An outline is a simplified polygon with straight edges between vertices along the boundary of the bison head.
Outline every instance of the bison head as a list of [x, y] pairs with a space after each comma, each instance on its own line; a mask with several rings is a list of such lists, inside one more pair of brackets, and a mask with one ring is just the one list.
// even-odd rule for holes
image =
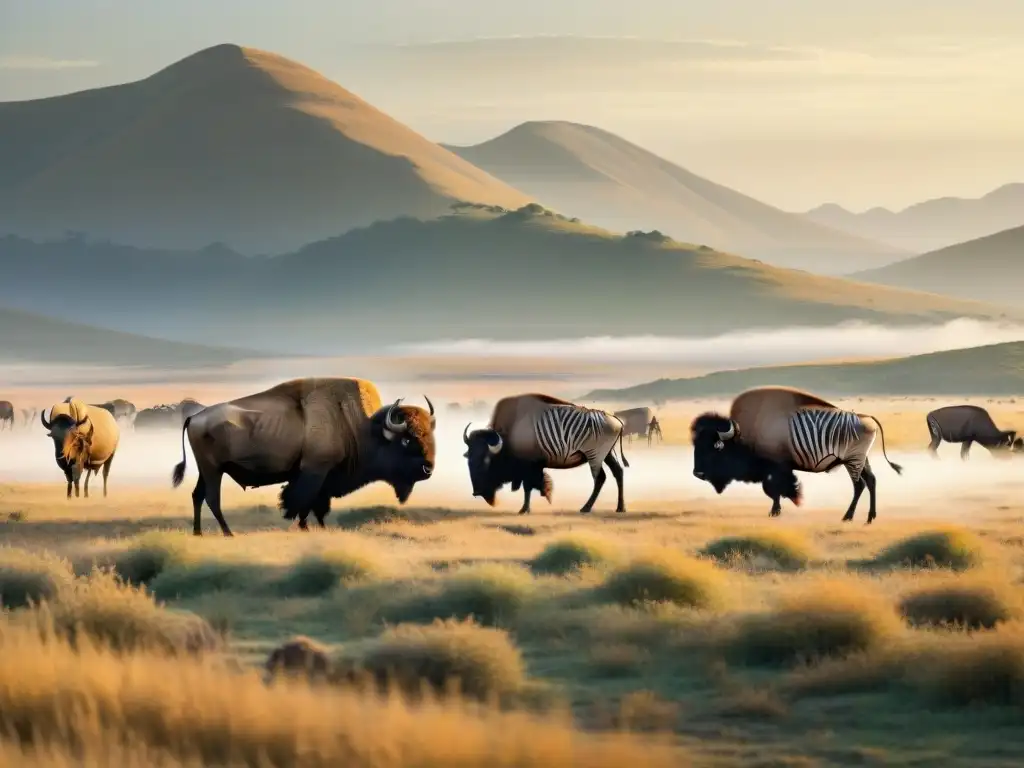
[[92, 448], [93, 432], [75, 428], [66, 432], [62, 448], [62, 456], [71, 468], [72, 472], [72, 479], [76, 482], [80, 481], [81, 474]]
[[55, 417], [52, 422], [47, 421], [45, 409], [40, 414], [42, 424], [47, 431], [47, 436], [53, 440], [59, 465], [62, 461], [70, 463], [67, 457], [67, 451], [69, 440], [73, 442], [82, 439], [87, 435], [91, 445], [91, 430], [85, 430], [79, 429], [90, 421], [87, 415], [77, 422], [71, 415], [61, 414]]
[[393, 486], [399, 502], [403, 504], [407, 501], [416, 483], [428, 479], [434, 470], [435, 456], [435, 433], [436, 421], [434, 407], [429, 399], [425, 397], [429, 410], [414, 406], [403, 406], [401, 398], [377, 411], [370, 420], [377, 449], [371, 459], [373, 473]]
[[770, 460], [760, 457], [749, 447], [738, 441], [739, 430], [734, 421], [720, 415], [710, 413], [699, 416], [691, 425], [691, 435], [694, 453], [694, 476], [712, 485], [719, 495], [733, 482], [761, 483], [766, 494], [773, 497], [777, 494], [799, 505], [801, 498], [800, 483], [793, 472]]
[[493, 429], [481, 429], [470, 432], [468, 423], [462, 435], [467, 448], [464, 456], [467, 460], [474, 497], [481, 497], [491, 506], [495, 505], [496, 494], [500, 487], [511, 480], [507, 472], [507, 460], [503, 452], [505, 448], [502, 436]]

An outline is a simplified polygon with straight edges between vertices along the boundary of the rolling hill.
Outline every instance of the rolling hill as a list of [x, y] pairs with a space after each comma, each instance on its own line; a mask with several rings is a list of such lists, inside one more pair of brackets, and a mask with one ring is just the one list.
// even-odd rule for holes
[[945, 294], [960, 298], [1001, 303], [1010, 306], [1024, 306], [1024, 293], [1020, 290], [1024, 276], [1024, 225], [988, 236], [948, 247], [895, 263], [881, 268], [854, 273], [850, 278], [884, 285]]
[[829, 227], [917, 253], [939, 249], [958, 243], [983, 237], [999, 231], [1024, 225], [1024, 183], [1006, 184], [980, 198], [943, 197], [922, 202], [898, 211], [881, 208], [875, 208], [859, 213], [853, 213], [836, 204], [826, 204], [807, 212], [804, 216], [812, 221]]
[[52, 318], [25, 311], [0, 308], [0, 364], [23, 363], [57, 363], [99, 365], [148, 365], [180, 367], [218, 365], [267, 355], [249, 350], [180, 343], [99, 328]]
[[989, 396], [1019, 395], [1024, 389], [1024, 341], [997, 344], [878, 361], [762, 367], [718, 372], [688, 379], [664, 379], [617, 390], [596, 390], [583, 396], [586, 400], [642, 403], [704, 397], [731, 397], [750, 387], [773, 385], [793, 386], [833, 397], [910, 395]]
[[[829, 325], [852, 319], [891, 325], [943, 322], [959, 317], [1024, 319], [1024, 311], [787, 270], [653, 234], [615, 235], [530, 204], [516, 211], [461, 205], [457, 213], [426, 221], [408, 218], [374, 224], [271, 258], [245, 257], [222, 247], [193, 252], [148, 250], [75, 239], [40, 244], [14, 237], [0, 238], [0, 261], [7, 266], [0, 288], [0, 305], [45, 311], [47, 315], [184, 341], [316, 355], [377, 352], [380, 346], [462, 338], [525, 340], [595, 336], [713, 334], [742, 329]], [[73, 281], [75, 292], [89, 301], [65, 302], [59, 289]]]
[[675, 238], [757, 258], [779, 266], [836, 274], [891, 262], [910, 253], [849, 235], [783, 211], [701, 177], [611, 133], [595, 127], [568, 122], [526, 122], [493, 139], [474, 146], [445, 146], [462, 158], [562, 212], [616, 231], [657, 229]]
[[445, 213], [452, 201], [460, 200], [517, 207], [530, 201], [526, 196], [399, 123], [315, 71], [272, 53], [227, 44], [205, 49], [139, 81], [39, 100], [0, 103], [0, 230], [42, 239], [73, 231], [118, 242], [166, 248], [197, 248], [219, 241], [250, 253], [276, 253], [359, 226], [403, 215], [429, 217]]

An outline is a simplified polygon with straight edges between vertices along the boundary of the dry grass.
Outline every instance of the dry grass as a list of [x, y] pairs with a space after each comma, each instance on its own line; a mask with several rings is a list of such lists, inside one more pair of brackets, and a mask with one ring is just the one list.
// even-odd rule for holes
[[950, 626], [971, 629], [991, 629], [999, 623], [1022, 617], [1022, 597], [1018, 588], [1014, 588], [999, 578], [977, 579], [968, 579], [960, 577], [944, 579], [941, 583], [933, 584], [910, 591], [899, 602], [900, 613], [914, 626]]
[[683, 606], [703, 609], [710, 608], [720, 603], [725, 593], [725, 581], [721, 573], [710, 563], [687, 557], [668, 549], [650, 551], [610, 574], [604, 585], [604, 590], [609, 598], [623, 605], [632, 605], [653, 602], [668, 602]]
[[924, 531], [893, 543], [886, 547], [865, 564], [882, 567], [948, 568], [959, 571], [980, 565], [984, 559], [984, 545], [977, 535], [965, 529], [955, 528]]
[[530, 566], [534, 573], [562, 576], [578, 572], [585, 567], [601, 566], [612, 562], [618, 558], [618, 552], [610, 542], [591, 536], [576, 535], [559, 539], [549, 544], [531, 561]]
[[738, 561], [753, 568], [790, 570], [794, 571], [806, 568], [814, 557], [814, 550], [802, 536], [790, 530], [761, 530], [750, 534], [729, 536], [716, 539], [709, 543], [701, 550], [701, 554], [719, 561], [727, 563]]
[[0, 604], [7, 608], [18, 608], [56, 599], [61, 592], [69, 588], [73, 580], [73, 575], [70, 564], [60, 558], [44, 553], [34, 553], [5, 546], [0, 552]]

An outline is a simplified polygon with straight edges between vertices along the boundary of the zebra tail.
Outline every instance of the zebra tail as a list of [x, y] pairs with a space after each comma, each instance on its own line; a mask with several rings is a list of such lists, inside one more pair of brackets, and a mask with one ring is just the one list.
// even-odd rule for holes
[[885, 448], [884, 428], [881, 423], [876, 417], [866, 414], [856, 414], [861, 418], [869, 418], [875, 422], [878, 426], [882, 444], [883, 456], [885, 459], [897, 474], [902, 474], [902, 466], [889, 460]]

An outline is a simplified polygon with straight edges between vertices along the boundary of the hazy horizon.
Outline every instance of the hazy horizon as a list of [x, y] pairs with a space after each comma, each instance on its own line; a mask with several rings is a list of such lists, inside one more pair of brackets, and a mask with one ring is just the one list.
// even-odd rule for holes
[[857, 212], [877, 205], [897, 209], [937, 196], [978, 197], [1005, 183], [1024, 180], [1024, 112], [1015, 96], [1024, 88], [1024, 52], [1016, 42], [1024, 32], [1024, 6], [988, 0], [970, 9], [941, 1], [917, 10], [907, 1], [861, 4], [855, 13], [838, 5], [795, 0], [769, 9], [746, 0], [729, 0], [710, 8], [686, 8], [656, 0], [633, 3], [625, 20], [610, 0], [594, 0], [582, 14], [569, 3], [553, 9], [536, 1], [484, 8], [450, 0], [443, 9], [415, 0], [390, 0], [358, 11], [317, 0], [287, 5], [269, 1], [202, 6], [204, 24], [192, 24], [188, 6], [138, 7], [127, 2], [46, 2], [23, 4], [0, 0], [5, 23], [0, 33], [0, 101], [37, 98], [142, 78], [204, 47], [227, 41], [267, 49], [308, 64], [434, 141], [464, 145], [487, 140], [526, 120], [570, 120], [606, 128], [699, 174], [789, 211], [801, 211], [832, 201]]

